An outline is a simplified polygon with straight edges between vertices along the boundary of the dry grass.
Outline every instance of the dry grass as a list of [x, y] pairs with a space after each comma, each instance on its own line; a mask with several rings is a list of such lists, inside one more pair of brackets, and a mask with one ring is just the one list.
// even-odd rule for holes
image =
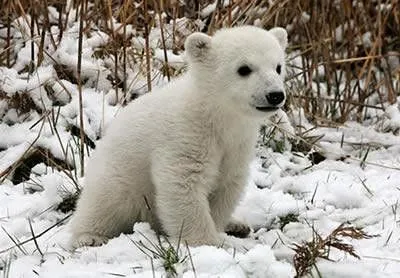
[[[161, 28], [161, 49], [171, 48], [175, 53], [182, 50], [185, 36], [176, 26], [177, 20], [185, 16], [189, 18], [187, 29], [197, 31], [201, 28], [194, 21], [199, 18], [205, 23], [201, 31], [211, 33], [222, 27], [249, 24], [270, 28], [277, 25], [284, 26], [288, 29], [291, 44], [288, 52], [297, 53], [288, 63], [299, 69], [296, 75], [289, 75], [288, 87], [291, 93], [289, 105], [293, 107], [302, 107], [309, 118], [317, 123], [333, 121], [343, 122], [350, 119], [362, 121], [367, 116], [366, 109], [383, 109], [383, 102], [394, 103], [399, 93], [399, 68], [391, 68], [393, 60], [400, 56], [400, 31], [399, 2], [395, 0], [382, 0], [377, 3], [365, 0], [353, 1], [329, 1], [296, 0], [292, 1], [275, 1], [255, 0], [242, 1], [232, 0], [228, 6], [222, 6], [223, 1], [216, 1], [216, 8], [213, 13], [206, 15], [197, 12], [213, 1], [186, 1], [186, 6], [177, 1], [134, 1], [130, 0], [118, 1], [107, 0], [99, 1], [73, 1], [67, 8], [66, 1], [56, 0], [37, 1], [31, 0], [10, 0], [2, 2], [0, 17], [3, 36], [0, 43], [5, 48], [0, 53], [0, 66], [12, 66], [15, 62], [14, 41], [11, 30], [18, 27], [15, 22], [15, 18], [22, 17], [28, 25], [37, 29], [31, 31], [32, 40], [26, 36], [26, 43], [38, 44], [38, 54], [32, 49], [30, 65], [24, 70], [31, 72], [42, 63], [45, 56], [44, 39], [46, 34], [50, 34], [52, 43], [56, 49], [63, 36], [63, 32], [68, 18], [79, 18], [80, 13], [84, 20], [81, 33], [89, 35], [94, 25], [112, 38], [107, 45], [97, 51], [97, 55], [104, 57], [111, 57], [114, 62], [111, 76], [117, 95], [122, 94], [124, 102], [131, 100], [126, 77], [130, 67], [140, 66], [147, 81], [147, 91], [152, 88], [152, 50], [148, 44], [149, 34], [154, 27]], [[127, 32], [127, 26], [136, 31], [136, 36], [144, 36], [146, 44], [143, 52], [135, 50], [132, 45], [133, 32]], [[166, 51], [164, 52], [165, 62], [158, 70], [169, 78], [178, 73], [168, 67]], [[57, 20], [51, 19], [47, 6], [53, 7], [62, 12]], [[61, 31], [56, 38], [51, 34], [50, 30], [55, 24]], [[172, 46], [166, 46], [165, 41], [172, 37]], [[172, 24], [172, 32], [164, 26]], [[121, 24], [116, 28], [114, 19]]]
[[356, 240], [372, 238], [376, 236], [366, 234], [362, 229], [350, 226], [346, 226], [345, 224], [341, 224], [326, 237], [322, 238], [316, 231], [314, 231], [312, 240], [308, 242], [304, 242], [303, 244], [294, 244], [294, 248], [295, 254], [293, 259], [293, 263], [296, 270], [296, 277], [301, 277], [311, 273], [312, 267], [315, 267], [318, 273], [316, 265], [318, 259], [330, 260], [329, 255], [331, 247], [344, 252], [358, 259], [361, 259], [356, 253], [354, 247], [349, 243], [344, 243], [343, 238], [358, 239]]

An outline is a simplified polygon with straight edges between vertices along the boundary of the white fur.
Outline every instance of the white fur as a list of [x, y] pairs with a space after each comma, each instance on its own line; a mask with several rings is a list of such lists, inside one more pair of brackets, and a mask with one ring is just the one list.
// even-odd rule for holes
[[[135, 221], [148, 221], [155, 230], [177, 239], [181, 233], [182, 239], [193, 245], [207, 244], [216, 245], [223, 243], [220, 234], [227, 225], [238, 227], [241, 223], [230, 222], [231, 215], [243, 190], [248, 174], [248, 165], [251, 160], [260, 122], [274, 112], [259, 111], [255, 107], [269, 105], [264, 96], [272, 91], [283, 91], [283, 72], [280, 76], [275, 70], [279, 63], [284, 68], [284, 51], [287, 41], [285, 29], [267, 31], [248, 26], [221, 30], [212, 37], [198, 33], [190, 35], [185, 44], [189, 67], [188, 72], [165, 87], [143, 96], [129, 104], [117, 117], [99, 144], [88, 165], [84, 189], [78, 203], [77, 209], [70, 224], [74, 246], [103, 244], [109, 238], [131, 231]], [[248, 77], [239, 76], [237, 70], [244, 64], [250, 65], [252, 72]]]

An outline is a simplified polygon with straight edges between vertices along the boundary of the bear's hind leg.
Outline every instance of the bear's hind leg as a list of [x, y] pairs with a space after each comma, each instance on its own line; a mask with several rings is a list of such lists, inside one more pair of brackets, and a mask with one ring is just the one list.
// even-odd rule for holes
[[100, 195], [98, 190], [90, 190], [93, 188], [84, 188], [78, 201], [78, 205], [69, 225], [72, 233], [72, 243], [73, 247], [90, 246], [97, 246], [106, 243], [110, 238], [115, 237], [122, 233], [131, 232], [134, 223], [139, 214], [134, 205], [136, 200], [130, 200], [129, 195], [123, 198], [114, 192], [114, 195], [104, 190]]

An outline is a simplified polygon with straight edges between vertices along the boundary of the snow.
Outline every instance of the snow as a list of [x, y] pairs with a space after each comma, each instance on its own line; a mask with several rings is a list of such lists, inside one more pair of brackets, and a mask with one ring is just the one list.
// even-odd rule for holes
[[310, 20], [311, 16], [306, 12], [302, 12], [300, 19], [300, 22], [304, 24], [308, 22]]
[[273, 252], [269, 246], [263, 245], [257, 245], [243, 256], [242, 254], [243, 259], [239, 260], [239, 264], [246, 272], [247, 277], [282, 277], [293, 277], [295, 273], [289, 263], [285, 262], [281, 262], [277, 261], [275, 257]]
[[363, 45], [367, 48], [371, 48], [373, 44], [372, 40], [372, 36], [371, 32], [367, 32], [362, 35], [362, 39]]
[[[208, 16], [212, 13], [214, 12], [217, 7], [217, 5], [218, 1], [214, 1], [216, 2], [210, 4], [203, 8], [200, 12], [201, 17], [203, 17], [203, 18]], [[230, 3], [230, 1], [228, 0], [223, 0], [225, 1], [221, 1], [221, 6], [224, 7], [228, 6]]]
[[[171, 66], [179, 68], [179, 67], [183, 67], [184, 63], [184, 60], [181, 55], [175, 55], [171, 50], [167, 50], [166, 55], [167, 55], [168, 63]], [[160, 49], [156, 49], [155, 54], [155, 59], [165, 62], [165, 58], [164, 51]]]
[[[53, 68], [49, 66], [39, 67], [35, 74], [30, 76], [26, 74], [18, 74], [15, 68], [10, 69], [2, 67], [0, 69], [0, 73], [2, 77], [2, 81], [0, 84], [0, 89], [11, 95], [19, 91], [29, 91], [37, 88], [48, 80], [54, 77], [54, 73]], [[24, 65], [29, 64], [25, 62]]]

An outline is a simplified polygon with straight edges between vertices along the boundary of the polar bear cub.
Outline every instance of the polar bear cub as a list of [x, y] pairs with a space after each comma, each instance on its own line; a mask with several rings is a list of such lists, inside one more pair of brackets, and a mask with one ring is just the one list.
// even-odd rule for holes
[[248, 175], [248, 165], [252, 158], [259, 126], [266, 118], [272, 115], [285, 103], [284, 84], [284, 52], [287, 45], [287, 32], [279, 26], [268, 31], [252, 26], [244, 26], [220, 30], [212, 37], [202, 33], [195, 33], [186, 38], [185, 47], [189, 68], [184, 75], [165, 86], [141, 97], [131, 103], [120, 113], [109, 127], [88, 164], [85, 185], [70, 224], [74, 246], [99, 245], [122, 233], [131, 233], [134, 222], [149, 222], [153, 229], [176, 240], [180, 237], [190, 245], [218, 245], [223, 243], [223, 231], [249, 232], [248, 227], [231, 219], [231, 215], [243, 191]]

